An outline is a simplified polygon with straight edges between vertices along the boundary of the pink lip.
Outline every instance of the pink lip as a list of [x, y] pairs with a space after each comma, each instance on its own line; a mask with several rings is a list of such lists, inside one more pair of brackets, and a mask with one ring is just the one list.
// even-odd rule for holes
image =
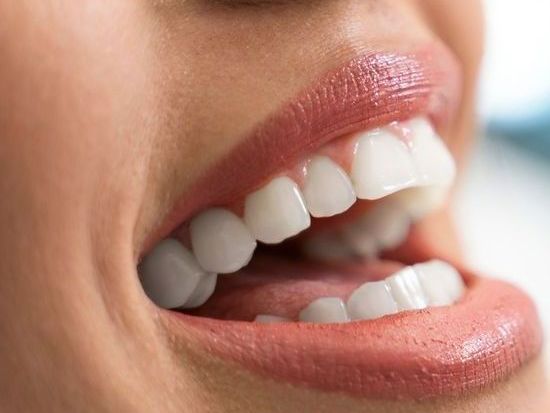
[[[269, 325], [237, 321], [223, 321], [162, 311], [175, 336], [197, 344], [197, 348], [266, 377], [330, 391], [340, 391], [355, 395], [383, 398], [425, 398], [450, 394], [460, 394], [483, 387], [509, 374], [539, 351], [541, 336], [537, 315], [532, 303], [522, 292], [504, 283], [479, 278], [463, 271], [469, 289], [463, 300], [454, 306], [399, 314], [377, 320], [336, 325], [311, 325], [300, 323]], [[323, 76], [313, 87], [304, 91], [260, 126], [241, 144], [185, 193], [159, 230], [147, 241], [144, 251], [204, 207], [229, 204], [260, 185], [279, 170], [331, 140], [346, 134], [422, 114], [430, 117], [440, 130], [450, 118], [458, 98], [459, 72], [453, 56], [442, 46], [432, 45], [413, 52], [395, 53], [380, 52], [360, 56]], [[435, 257], [432, 248], [415, 248], [411, 240], [401, 262], [416, 262]]]
[[396, 120], [402, 120], [421, 114], [428, 115], [439, 129], [444, 128], [457, 105], [460, 80], [459, 71], [453, 55], [440, 44], [431, 44], [423, 48], [412, 52], [378, 52], [360, 56], [322, 76], [314, 86], [303, 91], [293, 100], [259, 126], [252, 134], [232, 151], [182, 195], [179, 201], [160, 227], [145, 243], [144, 252], [201, 209], [209, 206], [230, 204], [262, 185], [269, 177], [333, 139], [355, 132], [381, 126]]
[[[375, 320], [342, 324], [314, 324], [302, 323], [266, 324], [195, 317], [173, 312], [167, 314], [175, 331], [222, 360], [245, 368], [264, 377], [327, 391], [343, 392], [353, 396], [383, 399], [428, 399], [441, 396], [460, 395], [482, 389], [507, 377], [540, 352], [542, 337], [537, 312], [530, 298], [515, 287], [503, 282], [479, 277], [463, 269], [462, 274], [468, 286], [465, 296], [453, 306], [401, 313]], [[414, 234], [407, 246], [407, 253], [401, 256], [403, 262], [418, 262], [433, 258], [434, 254], [414, 240]]]

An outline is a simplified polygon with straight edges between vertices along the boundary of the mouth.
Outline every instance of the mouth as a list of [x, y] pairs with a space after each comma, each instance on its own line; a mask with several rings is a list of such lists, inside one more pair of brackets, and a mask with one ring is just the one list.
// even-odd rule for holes
[[436, 237], [422, 237], [419, 230], [430, 216], [445, 207], [456, 175], [455, 161], [443, 137], [456, 106], [459, 77], [454, 59], [443, 47], [434, 45], [413, 53], [373, 53], [359, 57], [327, 74], [256, 129], [251, 137], [221, 160], [185, 194], [144, 245], [137, 270], [144, 291], [175, 336], [194, 343], [217, 358], [266, 377], [315, 388], [377, 398], [424, 398], [465, 393], [479, 389], [506, 377], [539, 352], [541, 337], [536, 312], [528, 297], [511, 285], [477, 276], [462, 267], [454, 251], [443, 252]]

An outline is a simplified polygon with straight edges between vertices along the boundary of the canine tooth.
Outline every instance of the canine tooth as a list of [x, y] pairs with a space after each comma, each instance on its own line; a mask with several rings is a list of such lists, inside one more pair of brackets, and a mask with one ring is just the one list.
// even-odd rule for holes
[[423, 290], [417, 275], [412, 267], [406, 267], [386, 279], [387, 284], [390, 288], [391, 293], [400, 311], [401, 310], [405, 310], [422, 309], [427, 307], [427, 301]]
[[287, 322], [291, 321], [290, 319], [283, 317], [272, 315], [265, 314], [261, 314], [256, 316], [254, 321], [260, 323], [270, 324], [275, 323]]
[[274, 179], [262, 188], [246, 197], [245, 204], [244, 221], [251, 232], [256, 239], [268, 244], [277, 243], [297, 234], [310, 226], [310, 216], [307, 210], [301, 193], [296, 183], [288, 177], [280, 177]]
[[424, 118], [416, 118], [402, 124], [410, 130], [412, 135], [411, 146], [411, 153], [418, 171], [419, 183], [422, 185], [431, 185], [435, 184], [447, 186], [452, 182], [455, 176], [456, 170], [454, 159], [443, 141], [435, 131], [429, 121]]
[[311, 215], [315, 217], [326, 217], [341, 213], [347, 210], [357, 200], [350, 180], [346, 173], [334, 162], [329, 158], [325, 156], [315, 156], [308, 164], [306, 169], [307, 171], [303, 193], [307, 207]]
[[349, 318], [345, 304], [339, 297], [323, 297], [313, 301], [299, 313], [299, 321], [318, 323], [340, 323], [349, 321]]
[[161, 307], [166, 308], [176, 308], [182, 306], [192, 294], [200, 280], [204, 276], [204, 271], [200, 267], [192, 253], [187, 250], [180, 242], [174, 239], [165, 239], [158, 244], [144, 259], [139, 267], [139, 277], [142, 285], [145, 292], [151, 300]]
[[389, 194], [413, 185], [417, 183], [417, 172], [411, 155], [405, 143], [390, 132], [382, 129], [377, 129], [363, 134], [358, 140], [352, 168], [351, 178], [358, 198], [372, 200], [381, 198]]
[[204, 304], [212, 295], [215, 289], [217, 281], [217, 274], [205, 274], [201, 279], [195, 289], [182, 308], [187, 309], [195, 308], [200, 306]]
[[303, 249], [305, 254], [310, 257], [313, 258], [326, 261], [334, 261], [343, 260], [349, 258], [353, 255], [353, 252], [343, 240], [339, 239], [336, 235], [328, 234], [320, 234], [304, 241]]
[[406, 211], [402, 208], [400, 204], [396, 202], [391, 202], [388, 200], [377, 206], [372, 210], [367, 212], [360, 221], [360, 225], [361, 229], [369, 234], [376, 242], [379, 249], [389, 249], [394, 248], [401, 244], [406, 238], [408, 234], [410, 225], [410, 219]]
[[398, 309], [397, 305], [390, 291], [388, 284], [384, 281], [378, 281], [376, 282], [368, 282], [363, 284], [352, 292], [347, 301], [347, 308], [349, 316], [352, 320], [369, 319], [374, 319], [385, 315], [397, 313]]
[[229, 210], [218, 208], [210, 208], [195, 217], [190, 223], [190, 234], [193, 251], [201, 267], [209, 272], [220, 273], [231, 273], [237, 271], [249, 262], [256, 247], [256, 242], [252, 235], [241, 219]]

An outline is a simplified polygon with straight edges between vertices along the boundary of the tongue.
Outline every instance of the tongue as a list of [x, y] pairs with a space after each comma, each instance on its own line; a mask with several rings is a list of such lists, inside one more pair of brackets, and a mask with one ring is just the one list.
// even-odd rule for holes
[[220, 319], [251, 321], [259, 314], [275, 315], [296, 320], [301, 309], [317, 298], [324, 297], [339, 297], [345, 300], [354, 289], [365, 282], [380, 280], [402, 268], [403, 264], [392, 261], [377, 261], [338, 265], [330, 264], [309, 263], [301, 261], [285, 261], [279, 258], [260, 257], [245, 269], [235, 274], [219, 276], [215, 294], [202, 306], [189, 314]]

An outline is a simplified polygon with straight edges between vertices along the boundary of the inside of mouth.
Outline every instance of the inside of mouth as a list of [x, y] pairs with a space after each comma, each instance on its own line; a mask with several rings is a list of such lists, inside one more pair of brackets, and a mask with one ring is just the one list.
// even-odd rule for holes
[[[367, 132], [365, 136], [348, 138], [354, 145], [348, 143], [350, 163], [340, 156], [342, 169], [325, 156], [298, 166], [305, 178], [277, 177], [245, 199], [243, 209], [210, 208], [174, 232], [174, 237], [162, 241], [144, 258], [138, 269], [145, 293], [159, 306], [196, 316], [263, 323], [290, 322], [336, 323], [390, 316], [399, 312], [454, 304], [463, 293], [464, 284], [458, 272], [447, 263], [437, 260], [410, 265], [391, 259], [391, 252], [405, 242], [412, 225], [441, 205], [446, 196], [454, 171], [453, 161], [440, 139], [425, 120], [408, 123], [401, 139], [386, 131]], [[338, 145], [338, 154], [342, 153], [342, 145]]]

